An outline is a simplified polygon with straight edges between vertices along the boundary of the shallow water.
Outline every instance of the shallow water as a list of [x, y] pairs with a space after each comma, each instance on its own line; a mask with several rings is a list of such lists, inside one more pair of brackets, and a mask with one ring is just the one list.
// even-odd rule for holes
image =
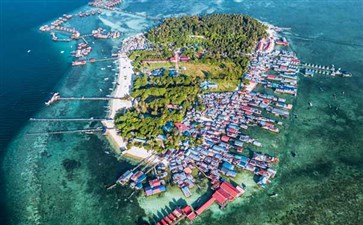
[[[246, 1], [176, 1], [164, 0], [160, 1], [145, 0], [141, 1], [126, 1], [122, 7], [130, 11], [159, 17], [188, 14], [203, 14], [217, 12], [245, 13], [278, 26], [292, 28], [284, 34], [301, 60], [317, 64], [334, 65], [353, 72], [354, 78], [348, 79], [318, 76], [300, 79], [298, 96], [295, 100], [294, 112], [298, 117], [285, 120], [283, 131], [277, 135], [251, 130], [264, 145], [263, 150], [280, 155], [280, 160], [277, 177], [269, 187], [229, 206], [222, 212], [215, 207], [196, 220], [196, 224], [324, 224], [357, 224], [361, 217], [358, 210], [362, 208], [362, 179], [363, 120], [362, 83], [363, 47], [361, 43], [363, 11], [362, 1], [356, 0], [347, 2], [343, 1]], [[149, 214], [156, 201], [148, 201], [142, 198], [124, 201], [132, 192], [128, 189], [105, 190], [106, 186], [113, 183], [119, 174], [131, 165], [105, 153], [111, 148], [102, 135], [81, 135], [31, 136], [25, 134], [30, 132], [81, 128], [98, 125], [86, 123], [29, 123], [17, 135], [7, 149], [3, 167], [5, 175], [9, 221], [13, 224], [141, 224], [142, 217]], [[69, 96], [106, 96], [115, 76], [107, 65], [113, 65], [111, 61], [79, 68], [64, 68], [62, 78], [53, 90]], [[32, 117], [101, 117], [105, 115], [103, 102], [94, 103], [61, 102], [47, 108], [42, 106], [46, 92], [40, 98], [24, 100], [25, 108], [33, 107], [40, 110]], [[143, 18], [124, 14], [108, 14], [85, 21], [74, 21], [76, 25], [89, 32], [92, 26], [102, 26], [106, 28], [120, 30], [127, 36], [141, 32], [156, 24]], [[99, 43], [93, 52], [94, 56], [101, 57], [109, 55], [113, 45], [119, 45], [119, 40]], [[46, 47], [55, 52], [70, 49], [69, 44], [54, 44], [49, 41]], [[36, 85], [48, 82], [47, 75], [42, 73]], [[71, 60], [67, 51], [62, 57], [63, 65]], [[268, 196], [273, 193], [279, 194], [275, 199]], [[32, 114], [24, 114], [23, 121]], [[308, 102], [313, 102], [313, 107], [309, 109]], [[28, 32], [38, 32], [36, 27]], [[45, 34], [40, 34], [45, 39], [50, 38]], [[289, 151], [296, 152], [294, 158]], [[40, 68], [24, 66], [36, 70]], [[99, 69], [106, 66], [105, 72]]]

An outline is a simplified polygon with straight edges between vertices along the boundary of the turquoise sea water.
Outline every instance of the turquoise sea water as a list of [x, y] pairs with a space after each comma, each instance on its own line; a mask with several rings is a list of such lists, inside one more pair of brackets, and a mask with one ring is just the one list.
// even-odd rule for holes
[[[267, 189], [259, 192], [241, 203], [231, 205], [222, 213], [206, 212], [195, 224], [359, 224], [362, 219], [359, 209], [363, 208], [362, 172], [363, 148], [363, 103], [361, 99], [363, 92], [363, 45], [361, 39], [363, 35], [363, 4], [361, 0], [345, 1], [280, 1], [220, 0], [214, 1], [128, 0], [121, 7], [129, 11], [162, 17], [188, 14], [225, 13], [244, 13], [278, 26], [292, 28], [284, 34], [292, 44], [294, 50], [302, 61], [328, 65], [334, 64], [353, 73], [355, 77], [348, 79], [318, 76], [300, 80], [294, 111], [299, 117], [287, 120], [281, 134], [273, 135], [262, 132], [257, 132], [267, 151], [278, 153], [280, 157], [278, 176]], [[135, 197], [128, 201], [123, 200], [131, 193], [127, 188], [106, 192], [105, 187], [113, 182], [121, 172], [131, 166], [126, 162], [119, 162], [111, 155], [105, 154], [111, 148], [103, 136], [89, 135], [26, 135], [31, 132], [92, 127], [98, 124], [50, 123], [27, 123], [28, 117], [103, 117], [106, 103], [93, 103], [61, 102], [47, 109], [42, 105], [52, 91], [60, 91], [63, 95], [82, 96], [102, 96], [109, 94], [115, 77], [112, 63], [108, 62], [77, 68], [70, 68], [70, 43], [53, 44], [48, 35], [38, 32], [38, 26], [73, 10], [77, 11], [86, 1], [77, 3], [52, 1], [43, 2], [25, 1], [8, 2], [2, 1], [1, 8], [2, 31], [0, 38], [10, 44], [1, 46], [1, 130], [1, 148], [3, 152], [3, 204], [6, 208], [2, 216], [11, 224], [142, 224], [143, 210]], [[143, 18], [121, 14], [89, 19], [85, 22], [74, 20], [75, 27], [81, 25], [84, 32], [89, 31], [94, 25], [121, 30], [126, 36], [141, 32], [156, 24]], [[119, 46], [119, 40], [97, 43], [92, 54], [98, 57], [108, 56], [113, 46]], [[279, 197], [268, 197], [273, 193], [277, 193]], [[312, 102], [314, 107], [308, 108], [308, 102]], [[27, 49], [33, 50], [27, 55]], [[294, 158], [291, 151], [297, 153]]]

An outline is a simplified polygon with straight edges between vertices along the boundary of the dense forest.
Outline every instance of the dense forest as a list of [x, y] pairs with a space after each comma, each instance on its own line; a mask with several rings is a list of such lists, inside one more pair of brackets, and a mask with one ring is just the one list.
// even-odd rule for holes
[[[155, 150], [162, 150], [161, 147], [174, 148], [178, 146], [179, 142], [185, 139], [182, 135], [178, 135], [177, 130], [173, 129], [169, 132], [164, 134], [164, 141], [154, 139], [160, 134], [163, 134], [162, 127], [168, 122], [177, 122], [182, 120], [187, 110], [190, 110], [198, 100], [199, 86], [200, 82], [199, 79], [192, 78], [188, 76], [182, 75], [175, 77], [171, 77], [165, 74], [162, 77], [155, 77], [142, 75], [135, 80], [132, 92], [132, 96], [137, 103], [135, 107], [118, 115], [116, 119], [116, 124], [122, 136], [130, 140], [136, 137], [148, 140], [148, 145], [146, 146]], [[192, 140], [193, 142], [198, 140]]]
[[[267, 35], [265, 26], [249, 16], [216, 14], [204, 16], [187, 16], [167, 19], [157, 27], [150, 30], [145, 36], [154, 44], [152, 49], [131, 52], [129, 56], [134, 62], [134, 68], [141, 74], [135, 79], [132, 91], [132, 97], [136, 103], [133, 108], [117, 115], [116, 124], [121, 136], [129, 140], [140, 138], [147, 140], [146, 147], [161, 151], [166, 148], [177, 148], [180, 142], [186, 138], [174, 127], [171, 132], [167, 132], [162, 128], [169, 122], [181, 122], [186, 112], [193, 107], [199, 107], [200, 111], [204, 107], [197, 104], [199, 98], [198, 94], [203, 93], [199, 85], [205, 80], [211, 80], [221, 87], [227, 87], [226, 83], [230, 84], [228, 88], [236, 87], [247, 68], [250, 59], [245, 54], [252, 52], [259, 38]], [[186, 75], [183, 71], [179, 71], [179, 76], [169, 76], [166, 72], [161, 76], [140, 73], [148, 66], [143, 64], [143, 60], [168, 60], [175, 50], [180, 50], [181, 54], [190, 58], [189, 71], [203, 73], [204, 77], [191, 74]], [[207, 67], [214, 68], [209, 71], [222, 71], [215, 74], [206, 72], [210, 70], [197, 69]], [[202, 140], [187, 138], [193, 143], [197, 143]], [[164, 137], [160, 141], [160, 135]], [[170, 66], [170, 63], [164, 65]]]
[[257, 40], [263, 36], [267, 35], [266, 31], [267, 27], [253, 18], [245, 15], [225, 14], [212, 14], [214, 15], [200, 16], [187, 16], [175, 18], [168, 18], [159, 26], [150, 30], [146, 36], [150, 41], [167, 47], [180, 47], [193, 46], [196, 44], [203, 46], [215, 59], [228, 58], [239, 58], [242, 53], [251, 53], [255, 47]]

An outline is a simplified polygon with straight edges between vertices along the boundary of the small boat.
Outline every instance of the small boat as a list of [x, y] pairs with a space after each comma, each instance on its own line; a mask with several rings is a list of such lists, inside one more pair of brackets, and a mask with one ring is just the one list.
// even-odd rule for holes
[[66, 51], [60, 51], [61, 55], [62, 54]]
[[342, 77], [352, 77], [352, 73], [346, 71], [342, 71], [341, 74]]
[[28, 50], [27, 53], [30, 53], [31, 51], [32, 50]]
[[53, 103], [59, 100], [60, 96], [61, 95], [57, 92], [55, 93], [54, 93], [50, 100], [46, 102], [45, 103], [46, 106], [49, 106]]
[[312, 107], [314, 105], [310, 102], [309, 101], [309, 106]]
[[103, 71], [107, 68], [101, 68], [102, 72]]

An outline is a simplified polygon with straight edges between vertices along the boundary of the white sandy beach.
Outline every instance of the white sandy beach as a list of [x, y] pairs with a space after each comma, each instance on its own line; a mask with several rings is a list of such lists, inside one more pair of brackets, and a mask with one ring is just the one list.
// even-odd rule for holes
[[[117, 98], [121, 98], [129, 96], [132, 87], [133, 77], [133, 68], [130, 60], [126, 54], [120, 54], [118, 63], [119, 65], [119, 73], [115, 90], [112, 95]], [[107, 129], [106, 133], [111, 140], [117, 147], [117, 154], [119, 151], [122, 148], [126, 149], [127, 144], [120, 135], [117, 134], [117, 130], [113, 120], [106, 120], [102, 122]], [[123, 108], [129, 108], [133, 106], [131, 100], [112, 99], [109, 106], [110, 110], [108, 117], [113, 119], [118, 111]], [[142, 159], [147, 157], [153, 154], [143, 148], [133, 147], [121, 153], [124, 155], [127, 155], [133, 157]]]

